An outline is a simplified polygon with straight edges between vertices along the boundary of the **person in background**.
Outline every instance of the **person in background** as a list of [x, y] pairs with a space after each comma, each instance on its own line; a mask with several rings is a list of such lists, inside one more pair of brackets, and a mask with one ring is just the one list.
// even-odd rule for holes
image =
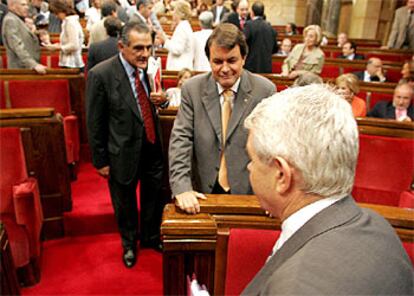
[[272, 55], [278, 51], [277, 36], [276, 31], [272, 28], [271, 24], [264, 19], [264, 5], [260, 0], [253, 3], [251, 10], [251, 19], [246, 24], [243, 31], [245, 35], [247, 44], [249, 49], [245, 64], [245, 68], [251, 72], [256, 73], [272, 73]]
[[338, 58], [350, 60], [364, 60], [365, 58], [363, 55], [359, 54], [356, 53], [357, 46], [355, 42], [351, 41], [347, 41], [342, 47], [342, 55], [339, 55]]
[[242, 32], [246, 23], [250, 18], [249, 11], [249, 4], [247, 0], [234, 0], [232, 4], [234, 11], [228, 14], [224, 20], [222, 21], [226, 23], [231, 23], [238, 27]]
[[[86, 109], [88, 134], [92, 155], [92, 162], [97, 171], [103, 178], [107, 179], [116, 219], [121, 237], [123, 250], [122, 261], [127, 268], [131, 268], [135, 265], [140, 247], [151, 247], [159, 250], [161, 214], [163, 207], [160, 194], [163, 170], [163, 155], [161, 145], [161, 133], [156, 107], [165, 101], [159, 94], [151, 92], [146, 71], [153, 44], [149, 28], [141, 24], [129, 23], [123, 27], [119, 41], [120, 54], [113, 57], [95, 66], [88, 72]], [[136, 189], [140, 181], [140, 214], [138, 214]]]
[[199, 16], [199, 21], [201, 29], [200, 31], [193, 32], [194, 59], [193, 63], [193, 67], [194, 71], [210, 71], [211, 69], [209, 62], [205, 53], [205, 47], [207, 40], [211, 34], [213, 30], [212, 31], [213, 21], [213, 14], [209, 11], [203, 11]]
[[337, 37], [337, 47], [342, 48], [347, 41], [348, 43], [348, 36], [347, 34], [342, 32], [343, 33], [339, 33]]
[[235, 25], [223, 23], [216, 27], [209, 39], [206, 46], [206, 54], [210, 62], [212, 71], [207, 73], [194, 76], [181, 87], [182, 99], [171, 134], [169, 150], [169, 171], [171, 191], [177, 206], [188, 213], [194, 214], [200, 211], [198, 198], [205, 198], [204, 193], [252, 194], [251, 188], [248, 180], [247, 167], [248, 158], [245, 148], [247, 134], [241, 123], [259, 102], [275, 92], [275, 85], [267, 79], [243, 69], [244, 61], [247, 54], [247, 45], [243, 34]]
[[159, 32], [163, 32], [163, 31], [162, 27], [158, 20], [157, 16], [152, 12], [153, 6], [153, 1], [151, 0], [138, 0], [136, 3], [136, 10], [130, 15], [129, 22], [134, 22], [144, 24], [149, 27], [150, 30], [154, 36], [156, 32], [161, 31]]
[[390, 119], [394, 119], [398, 121], [414, 121], [414, 109], [412, 103], [414, 92], [413, 86], [408, 83], [402, 83], [397, 85], [394, 91], [393, 100], [392, 102], [386, 101], [381, 101], [376, 104], [372, 110], [368, 112], [368, 116], [371, 117]]
[[316, 74], [320, 74], [322, 70], [324, 64], [325, 56], [323, 52], [319, 46], [322, 36], [320, 27], [316, 25], [310, 25], [304, 29], [303, 33], [304, 37], [304, 43], [299, 44], [295, 45], [293, 49], [286, 59], [284, 60], [282, 68], [282, 75], [291, 78], [295, 78], [299, 76], [304, 71], [308, 71], [312, 72]]
[[25, 24], [24, 20], [28, 15], [28, 4], [26, 0], [8, 0], [8, 12], [3, 19], [2, 30], [2, 39], [6, 49], [7, 59], [7, 67], [10, 69], [34, 69], [38, 74], [46, 74], [46, 66], [40, 64], [40, 47], [38, 38]]
[[296, 88], [291, 88], [262, 101], [244, 122], [248, 132], [247, 150], [250, 158], [248, 166], [250, 182], [262, 208], [281, 222], [281, 232], [267, 261], [240, 295], [411, 295], [414, 287], [413, 267], [400, 239], [388, 221], [374, 211], [360, 207], [351, 196], [358, 157], [358, 128], [348, 103], [326, 86], [317, 84]]
[[279, 51], [276, 54], [276, 56], [288, 56], [291, 51], [292, 47], [292, 41], [288, 38], [284, 38], [282, 41]]
[[323, 80], [320, 76], [316, 74], [311, 72], [305, 71], [297, 77], [294, 81], [292, 85], [292, 87], [297, 87], [304, 86], [312, 84], [323, 84]]
[[408, 60], [410, 61], [405, 61], [405, 62], [402, 67], [401, 73], [402, 77], [399, 82], [400, 83], [406, 82], [414, 86], [414, 60]]
[[391, 30], [386, 48], [401, 49], [409, 49], [414, 51], [414, 0], [407, 0], [406, 5], [399, 8], [395, 11], [394, 18]]
[[117, 17], [117, 8], [116, 3], [112, 0], [105, 0], [102, 5], [101, 9], [102, 19], [97, 22], [91, 26], [90, 30], [88, 44], [89, 48], [91, 44], [105, 40], [108, 36], [106, 32], [106, 29], [104, 25], [105, 20], [110, 16]]
[[359, 91], [359, 80], [355, 75], [351, 73], [346, 73], [348, 74], [343, 74], [336, 78], [335, 82], [339, 93], [345, 100], [351, 104], [352, 110], [355, 117], [366, 117], [366, 104], [364, 100], [356, 96]]
[[105, 40], [93, 43], [89, 48], [88, 53], [88, 64], [87, 62], [88, 71], [94, 67], [97, 64], [119, 53], [118, 44], [118, 37], [122, 27], [122, 23], [117, 17], [113, 16], [105, 17], [104, 26], [106, 31], [106, 35], [108, 36]]
[[62, 30], [60, 36], [60, 43], [48, 44], [44, 44], [47, 48], [52, 50], [59, 49], [60, 51], [59, 62], [59, 66], [65, 68], [78, 68], [83, 70], [84, 64], [82, 57], [82, 49], [84, 40], [84, 36], [82, 28], [79, 22], [79, 18], [74, 9], [69, 6], [64, 2], [59, 0], [53, 0], [50, 4], [51, 11], [55, 13], [62, 22]]
[[297, 26], [293, 23], [287, 23], [285, 27], [285, 34], [286, 36], [290, 36], [297, 35], [298, 34], [297, 30]]
[[185, 68], [178, 72], [177, 83], [177, 87], [167, 89], [166, 92], [166, 96], [168, 100], [168, 106], [169, 108], [173, 107], [174, 108], [178, 107], [181, 103], [181, 88], [184, 82], [185, 82], [190, 78], [192, 77], [192, 73], [190, 69]]
[[216, 26], [223, 21], [224, 18], [227, 13], [229, 13], [229, 9], [228, 8], [224, 6], [224, 0], [216, 0], [216, 2], [211, 9], [212, 14], [213, 12], [214, 20], [213, 25]]
[[183, 0], [179, 0], [175, 2], [175, 6], [173, 12], [173, 21], [176, 25], [174, 32], [171, 38], [168, 38], [164, 32], [157, 31], [157, 37], [160, 43], [164, 45], [164, 48], [168, 50], [166, 70], [180, 70], [184, 68], [193, 69], [194, 50], [193, 37], [193, 31], [189, 21], [191, 17], [191, 7], [189, 3]]
[[365, 71], [354, 72], [354, 73], [358, 78], [360, 81], [369, 82], [384, 82], [386, 81], [386, 77], [384, 73], [383, 68], [382, 60], [378, 58], [374, 57], [372, 57], [368, 60], [367, 64], [366, 69]]
[[87, 21], [86, 28], [89, 32], [91, 29], [92, 25], [98, 22], [101, 18], [101, 0], [92, 0], [91, 3], [92, 3], [92, 7], [89, 7], [85, 12], [85, 18]]

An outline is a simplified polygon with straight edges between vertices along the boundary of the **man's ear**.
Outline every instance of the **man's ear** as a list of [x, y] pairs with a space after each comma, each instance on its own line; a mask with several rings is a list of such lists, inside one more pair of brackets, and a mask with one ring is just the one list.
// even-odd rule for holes
[[118, 39], [118, 48], [120, 52], [125, 46], [120, 39], [119, 41]]
[[279, 194], [283, 194], [287, 192], [292, 186], [293, 178], [293, 173], [292, 168], [285, 159], [280, 157], [276, 157], [273, 161], [278, 171], [276, 178], [277, 186], [277, 190]]

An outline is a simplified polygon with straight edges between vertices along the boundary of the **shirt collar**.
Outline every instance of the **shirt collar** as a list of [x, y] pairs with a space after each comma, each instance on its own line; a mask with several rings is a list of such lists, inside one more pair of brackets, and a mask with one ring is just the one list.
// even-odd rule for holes
[[345, 196], [342, 195], [338, 196], [333, 196], [328, 198], [324, 198], [308, 205], [302, 208], [288, 217], [281, 225], [281, 234], [278, 240], [277, 249], [278, 249], [304, 225], [312, 218], [320, 212], [331, 205], [343, 198]]
[[[239, 77], [230, 89], [236, 94], [237, 94], [241, 78], [242, 77]], [[224, 89], [217, 81], [216, 84], [218, 88], [218, 92], [221, 97], [222, 93], [227, 89]]]
[[[119, 56], [122, 64], [124, 68], [127, 73], [128, 77], [134, 76], [135, 74], [136, 68], [135, 68], [128, 63], [130, 62], [128, 62], [123, 58], [122, 53], [119, 53]], [[138, 69], [140, 73], [141, 76], [143, 72], [143, 70], [142, 69]]]

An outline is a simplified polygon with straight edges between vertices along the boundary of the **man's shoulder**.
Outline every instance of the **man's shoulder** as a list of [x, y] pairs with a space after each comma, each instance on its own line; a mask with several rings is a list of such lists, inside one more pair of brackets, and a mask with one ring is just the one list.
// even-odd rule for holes
[[[20, 20], [18, 16], [13, 13], [9, 11], [8, 11], [3, 20], [3, 22], [19, 22], [19, 20]], [[7, 31], [6, 29], [5, 31]]]
[[89, 72], [95, 74], [99, 74], [112, 73], [119, 68], [117, 67], [120, 63], [118, 55], [116, 55], [98, 64], [92, 68]]
[[183, 84], [183, 88], [190, 89], [199, 89], [205, 86], [210, 79], [211, 77], [211, 72], [207, 72], [205, 73], [199, 74], [192, 77]]
[[246, 77], [243, 79], [248, 79], [253, 86], [257, 86], [260, 88], [270, 89], [274, 89], [276, 87], [275, 86], [272, 81], [265, 77], [264, 77], [261, 75], [253, 73], [245, 69], [246, 70], [243, 70], [244, 73], [242, 77]]

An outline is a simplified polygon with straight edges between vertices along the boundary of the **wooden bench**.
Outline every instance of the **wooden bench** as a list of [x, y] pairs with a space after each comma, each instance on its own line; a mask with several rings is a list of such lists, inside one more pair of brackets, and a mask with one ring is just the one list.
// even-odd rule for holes
[[5, 93], [4, 83], [10, 80], [52, 80], [67, 79], [69, 83], [70, 98], [72, 111], [78, 117], [79, 123], [79, 127], [80, 143], [87, 143], [85, 100], [85, 76], [77, 69], [48, 69], [47, 75], [38, 75], [34, 70], [18, 69], [0, 69], [0, 102], [2, 96], [5, 101], [6, 107], [10, 107], [10, 105], [7, 101], [7, 94]]
[[54, 110], [50, 108], [41, 108], [37, 109], [0, 109], [0, 127], [19, 127], [25, 130], [22, 137], [29, 176], [35, 177], [38, 180], [44, 218], [43, 234], [46, 239], [50, 239], [64, 236], [63, 212], [72, 210], [72, 205], [70, 179], [69, 171], [66, 162], [66, 155], [63, 131], [63, 122], [54, 114]]
[[[280, 229], [280, 221], [276, 219], [267, 217], [262, 210], [256, 197], [244, 195], [207, 195], [207, 200], [200, 200], [201, 213], [194, 215], [188, 215], [183, 213], [172, 204], [168, 204], [164, 210], [161, 232], [164, 245], [163, 260], [164, 295], [186, 295], [186, 276], [195, 273], [200, 282], [205, 284], [211, 293], [215, 295], [223, 295], [226, 270], [228, 235], [230, 229], [235, 228], [269, 229], [274, 230]], [[414, 242], [414, 217], [411, 210], [401, 208], [364, 204], [360, 204], [361, 207], [369, 208], [377, 212], [389, 221], [403, 242]]]

